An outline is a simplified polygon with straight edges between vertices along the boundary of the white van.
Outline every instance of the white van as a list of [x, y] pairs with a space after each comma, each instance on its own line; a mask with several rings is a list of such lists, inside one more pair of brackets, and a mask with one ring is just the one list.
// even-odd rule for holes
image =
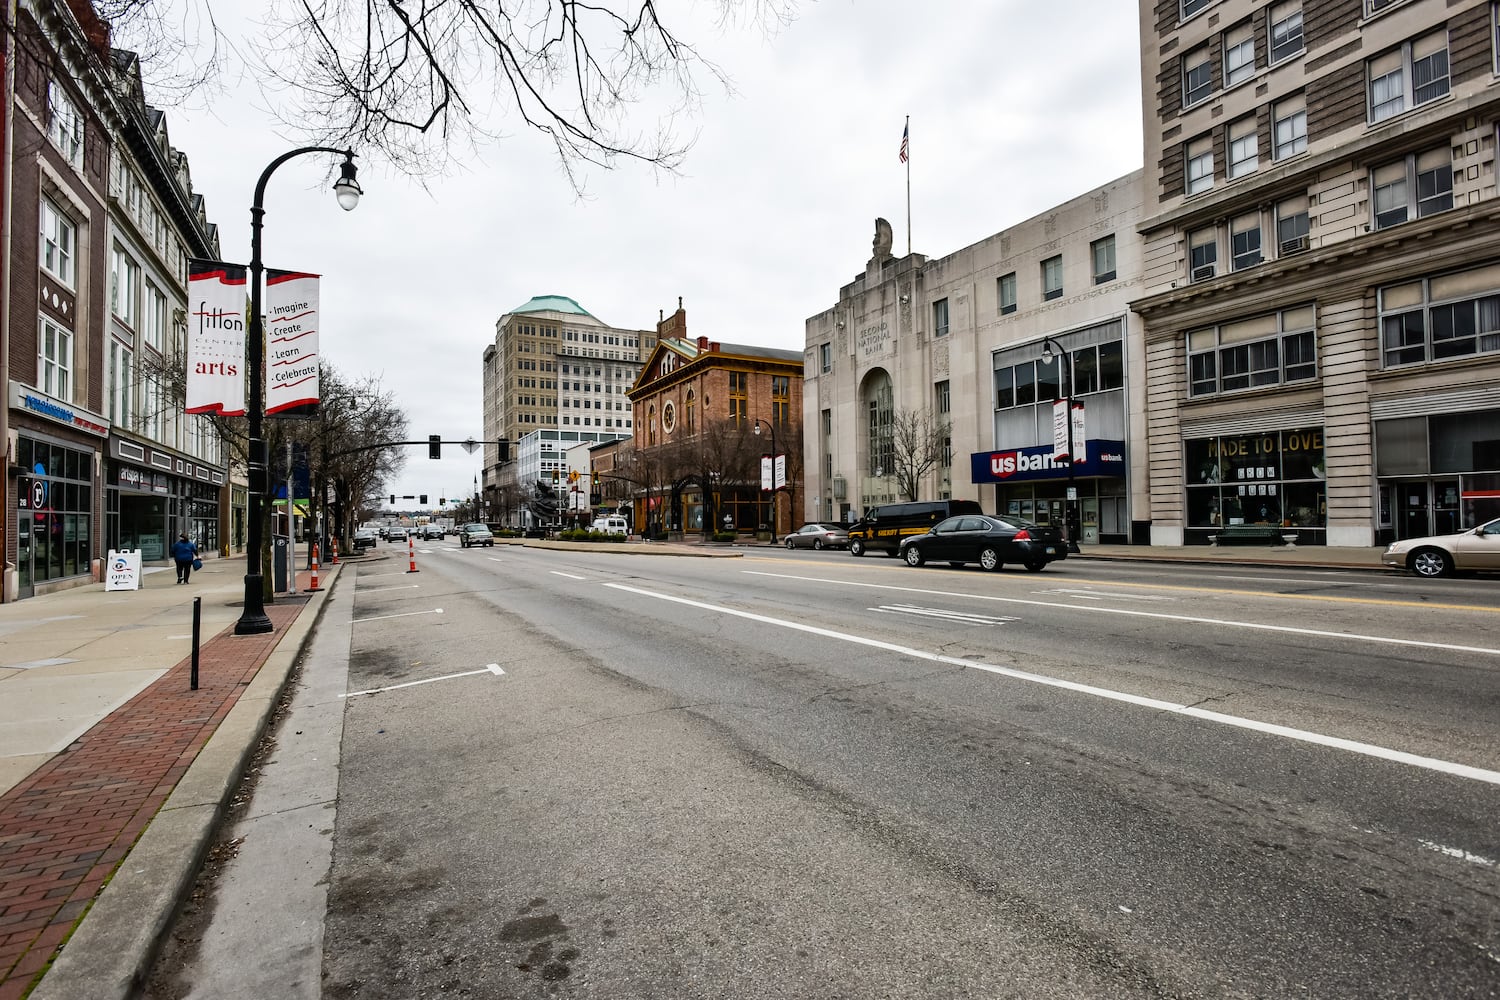
[[628, 523], [625, 517], [617, 515], [598, 517], [592, 523], [591, 530], [608, 534], [629, 535]]

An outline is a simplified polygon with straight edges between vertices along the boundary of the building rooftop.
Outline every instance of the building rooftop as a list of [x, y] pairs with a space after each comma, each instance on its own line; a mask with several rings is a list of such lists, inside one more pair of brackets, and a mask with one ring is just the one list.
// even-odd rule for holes
[[543, 295], [534, 297], [522, 305], [510, 311], [510, 314], [522, 314], [549, 311], [586, 316], [596, 320], [588, 311], [584, 309], [574, 300], [566, 296], [550, 295]]

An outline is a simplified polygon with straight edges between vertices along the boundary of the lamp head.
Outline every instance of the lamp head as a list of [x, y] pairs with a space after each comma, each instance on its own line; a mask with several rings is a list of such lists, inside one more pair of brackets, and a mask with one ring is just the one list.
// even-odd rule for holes
[[357, 168], [353, 161], [352, 150], [345, 153], [346, 158], [341, 167], [341, 175], [334, 185], [334, 190], [340, 207], [347, 211], [352, 211], [357, 205], [362, 194], [362, 190], [357, 180]]
[[1050, 340], [1044, 342], [1044, 346], [1041, 355], [1041, 360], [1047, 364], [1051, 364], [1057, 355]]
[[757, 420], [753, 426], [753, 433], [758, 436], [760, 435], [761, 431], [761, 423]]

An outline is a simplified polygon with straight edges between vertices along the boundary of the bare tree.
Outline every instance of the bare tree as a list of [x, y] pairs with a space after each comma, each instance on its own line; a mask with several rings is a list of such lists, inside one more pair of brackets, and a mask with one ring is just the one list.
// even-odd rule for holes
[[694, 433], [681, 436], [665, 449], [663, 458], [672, 471], [672, 480], [678, 482], [690, 479], [698, 483], [703, 492], [703, 520], [701, 531], [706, 536], [716, 532], [718, 523], [716, 495], [725, 492], [753, 490], [758, 477], [756, 459], [759, 449], [745, 422], [726, 418], [706, 419]]
[[896, 480], [898, 492], [909, 501], [917, 500], [923, 483], [928, 473], [944, 459], [949, 435], [948, 422], [936, 418], [930, 410], [896, 410], [892, 417], [892, 444], [895, 467], [892, 471]]
[[[585, 162], [610, 168], [622, 156], [673, 169], [691, 144], [677, 129], [702, 106], [697, 77], [704, 73], [728, 90], [727, 76], [660, 16], [657, 0], [629, 0], [607, 5], [581, 0], [305, 0], [267, 5], [263, 37], [252, 41], [253, 76], [285, 89], [291, 98], [281, 117], [288, 128], [315, 144], [379, 150], [408, 173], [427, 173], [451, 159], [453, 141], [486, 142], [501, 135], [505, 119], [515, 119], [550, 140], [573, 187], [582, 190], [575, 168]], [[173, 0], [94, 0], [116, 20], [117, 37], [126, 47], [160, 37]], [[744, 21], [770, 33], [792, 21], [798, 0], [713, 0], [718, 27]], [[210, 0], [188, 0], [188, 8], [210, 26], [215, 60], [226, 47], [209, 12]], [[626, 112], [638, 103], [661, 109], [651, 128], [639, 128]], [[175, 74], [189, 80], [195, 75], [178, 67]]]

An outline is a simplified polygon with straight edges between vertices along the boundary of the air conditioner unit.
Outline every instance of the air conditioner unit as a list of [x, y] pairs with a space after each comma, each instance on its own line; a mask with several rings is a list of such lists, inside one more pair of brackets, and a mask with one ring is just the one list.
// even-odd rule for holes
[[1195, 282], [1211, 279], [1215, 276], [1216, 270], [1216, 264], [1206, 264], [1192, 269], [1191, 274], [1191, 280]]
[[1280, 256], [1286, 256], [1306, 251], [1308, 248], [1308, 238], [1305, 234], [1298, 237], [1280, 242], [1279, 250]]

